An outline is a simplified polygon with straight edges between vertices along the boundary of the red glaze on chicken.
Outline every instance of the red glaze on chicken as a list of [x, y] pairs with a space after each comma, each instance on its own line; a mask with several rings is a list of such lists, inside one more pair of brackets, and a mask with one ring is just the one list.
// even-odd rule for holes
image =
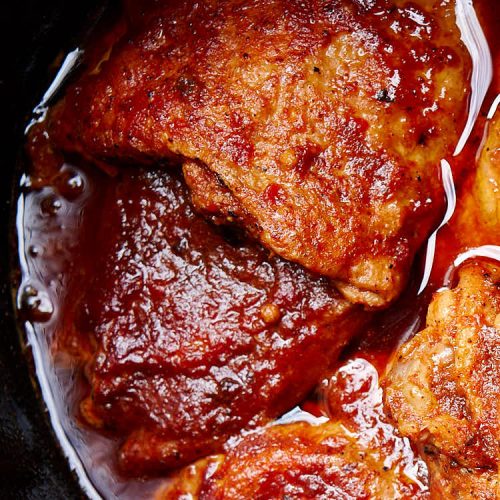
[[430, 468], [432, 488], [435, 498], [482, 499], [495, 499], [499, 496], [500, 417], [500, 266], [494, 263], [477, 261], [466, 265], [459, 271], [459, 282], [457, 286], [437, 293], [429, 308], [426, 329], [419, 333], [401, 348], [397, 354], [387, 380], [386, 395], [388, 409], [402, 434], [419, 444]]
[[121, 468], [132, 476], [172, 469], [220, 449], [225, 440], [245, 428], [268, 422], [297, 404], [314, 386], [368, 316], [362, 309], [345, 301], [327, 280], [312, 275], [296, 265], [271, 255], [262, 247], [226, 230], [217, 229], [192, 211], [186, 188], [178, 178], [164, 171], [126, 169], [114, 180], [105, 196], [102, 213], [106, 215], [98, 232], [94, 235], [100, 260], [94, 264], [94, 281], [83, 302], [82, 332], [95, 339], [96, 353], [87, 371], [92, 389], [90, 398], [81, 407], [89, 423], [117, 432], [125, 438], [120, 454]]
[[398, 296], [405, 284], [415, 253], [440, 217], [443, 199], [439, 175], [439, 161], [454, 150], [466, 113], [470, 62], [455, 24], [454, 1], [348, 0], [222, 0], [201, 2], [179, 1], [156, 2], [156, 8], [139, 18], [111, 49], [105, 45], [100, 63], [89, 69], [66, 91], [66, 96], [50, 115], [52, 133], [61, 148], [98, 161], [184, 163], [184, 171], [198, 208], [219, 222], [237, 222], [276, 254], [333, 280], [348, 299], [373, 307], [385, 306]]

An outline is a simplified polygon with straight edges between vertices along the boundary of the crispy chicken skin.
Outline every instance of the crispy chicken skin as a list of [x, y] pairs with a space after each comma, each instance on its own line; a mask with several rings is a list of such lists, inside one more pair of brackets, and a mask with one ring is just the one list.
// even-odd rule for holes
[[[377, 382], [376, 370], [363, 360], [354, 360], [333, 378], [344, 379], [334, 384], [332, 397], [338, 405], [330, 421], [316, 425], [309, 422], [296, 422], [270, 426], [242, 437], [239, 442], [232, 445], [226, 454], [212, 457], [186, 468], [156, 499], [186, 498], [188, 493], [200, 500], [230, 500], [292, 498], [324, 500], [337, 499], [415, 499], [428, 498], [425, 476], [425, 466], [413, 453], [407, 440], [403, 440], [385, 419], [382, 409], [382, 394]], [[353, 406], [359, 410], [353, 415]]]
[[458, 286], [437, 293], [429, 308], [426, 329], [419, 333], [399, 350], [387, 379], [386, 400], [389, 411], [402, 433], [421, 446], [430, 468], [433, 492], [436, 498], [497, 498], [500, 493], [498, 477], [500, 437], [500, 269], [498, 264], [477, 261], [460, 268]]
[[415, 252], [440, 216], [443, 199], [438, 173], [440, 159], [452, 151], [462, 126], [467, 101], [469, 62], [456, 26], [453, 0], [419, 0], [411, 2], [378, 0], [217, 0], [198, 2], [178, 1], [158, 2], [157, 10], [133, 26], [111, 50], [105, 46], [102, 61], [75, 81], [49, 118], [53, 135], [61, 148], [87, 156], [94, 161], [185, 162], [184, 170], [198, 208], [219, 222], [238, 222], [266, 246], [284, 258], [333, 279], [346, 298], [374, 307], [386, 306], [403, 289]]
[[345, 345], [369, 316], [360, 306], [354, 306], [341, 297], [328, 280], [313, 276], [299, 266], [268, 254], [260, 245], [223, 232], [192, 211], [186, 188], [180, 180], [163, 170], [123, 169], [106, 198], [102, 209], [107, 215], [96, 237], [97, 254], [102, 256], [95, 269], [95, 280], [86, 297], [79, 322], [84, 333], [89, 332], [95, 338], [96, 354], [87, 371], [92, 390], [91, 397], [82, 404], [83, 415], [93, 425], [110, 429], [125, 437], [120, 456], [121, 469], [133, 476], [169, 470], [218, 450], [227, 438], [245, 428], [268, 422], [294, 406], [311, 390]]

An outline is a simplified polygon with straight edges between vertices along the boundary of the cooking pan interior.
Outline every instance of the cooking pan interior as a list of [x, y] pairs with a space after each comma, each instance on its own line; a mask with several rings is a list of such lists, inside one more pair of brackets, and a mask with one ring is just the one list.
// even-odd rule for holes
[[40, 100], [54, 75], [55, 68], [50, 68], [60, 55], [74, 49], [102, 14], [104, 7], [103, 2], [92, 0], [76, 2], [66, 2], [62, 0], [19, 0], [3, 5], [0, 17], [1, 56], [0, 91], [2, 106], [1, 135], [2, 149], [0, 223], [2, 236], [0, 274], [1, 285], [0, 328], [0, 499], [80, 498], [82, 493], [54, 437], [41, 400], [34, 386], [31, 369], [15, 321], [12, 287], [16, 280], [17, 253], [14, 230], [14, 203], [19, 176], [25, 127], [30, 119], [31, 111]]

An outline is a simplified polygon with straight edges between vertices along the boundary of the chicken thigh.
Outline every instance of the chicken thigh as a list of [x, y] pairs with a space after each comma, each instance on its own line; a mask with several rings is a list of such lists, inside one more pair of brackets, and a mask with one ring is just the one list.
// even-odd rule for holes
[[195, 498], [201, 500], [243, 500], [250, 499], [263, 500], [283, 498], [327, 500], [334, 499], [428, 499], [425, 464], [414, 454], [408, 441], [402, 438], [383, 415], [381, 391], [376, 370], [364, 359], [356, 359], [348, 362], [331, 379], [328, 390], [331, 420], [312, 417], [303, 412], [296, 412], [294, 422], [280, 422], [249, 434], [227, 448], [227, 453], [206, 459], [183, 470], [158, 498], [168, 500], [176, 498]]
[[404, 287], [415, 252], [438, 221], [444, 200], [439, 177], [439, 160], [453, 151], [466, 114], [470, 61], [455, 23], [454, 0], [369, 0], [214, 0], [203, 2], [175, 0], [155, 2], [156, 10], [137, 21], [111, 49], [104, 45], [102, 59], [68, 88], [66, 95], [49, 116], [52, 135], [63, 150], [79, 153], [95, 161], [184, 163], [184, 172], [198, 209], [220, 223], [238, 223], [278, 255], [332, 279], [347, 298], [371, 307], [385, 307]]
[[389, 411], [402, 434], [419, 444], [430, 468], [432, 489], [436, 498], [479, 499], [494, 499], [500, 496], [499, 474], [500, 450], [500, 265], [489, 262], [476, 261], [465, 265], [459, 272], [458, 286], [437, 293], [428, 311], [427, 327], [399, 349], [386, 382], [386, 400]]
[[96, 352], [87, 369], [92, 394], [82, 405], [83, 415], [91, 425], [112, 431], [124, 438], [120, 453], [120, 464], [123, 471], [135, 476], [169, 470], [219, 450], [227, 438], [245, 428], [268, 422], [297, 404], [314, 386], [348, 341], [368, 319], [368, 313], [344, 300], [327, 280], [312, 275], [296, 265], [270, 255], [265, 249], [235, 234], [220, 230], [193, 212], [184, 183], [166, 171], [133, 169], [123, 169], [106, 194], [102, 209], [106, 215], [98, 232], [92, 232], [99, 257], [94, 267], [94, 280], [84, 299], [78, 324], [82, 334], [92, 337]]

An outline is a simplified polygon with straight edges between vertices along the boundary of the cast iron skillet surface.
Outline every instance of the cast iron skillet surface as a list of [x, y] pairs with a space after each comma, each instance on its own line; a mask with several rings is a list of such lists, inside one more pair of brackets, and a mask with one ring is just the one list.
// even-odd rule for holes
[[30, 118], [31, 111], [40, 100], [52, 77], [48, 68], [61, 51], [66, 52], [74, 48], [103, 11], [103, 1], [91, 0], [72, 2], [61, 0], [12, 0], [3, 3], [0, 15], [0, 88], [1, 110], [0, 131], [1, 135], [0, 230], [2, 234], [0, 256], [0, 499], [76, 499], [84, 497], [75, 478], [69, 468], [52, 432], [43, 404], [34, 385], [31, 368], [21, 345], [19, 332], [16, 328], [12, 290], [12, 283], [16, 281], [17, 249], [15, 243], [13, 201], [16, 195], [15, 188], [19, 175], [17, 168], [22, 149], [24, 129]]

